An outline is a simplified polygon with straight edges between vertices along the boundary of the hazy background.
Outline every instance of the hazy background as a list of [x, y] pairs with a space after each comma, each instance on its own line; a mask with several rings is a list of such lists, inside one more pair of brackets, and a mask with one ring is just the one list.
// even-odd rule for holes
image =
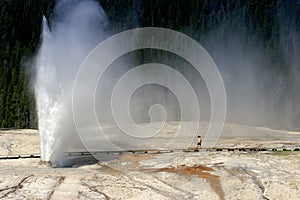
[[[269, 1], [249, 0], [203, 1], [192, 0], [188, 3], [177, 0], [173, 1], [117, 0], [99, 0], [106, 15], [105, 27], [101, 21], [92, 26], [82, 27], [76, 27], [82, 30], [78, 34], [76, 28], [72, 31], [76, 37], [85, 32], [93, 32], [99, 28], [109, 35], [131, 28], [147, 26], [154, 26], [170, 28], [187, 34], [202, 44], [213, 58], [222, 74], [225, 84], [228, 101], [227, 121], [258, 126], [268, 126], [273, 128], [294, 130], [299, 128], [300, 111], [299, 104], [299, 39], [300, 4], [299, 0], [281, 0]], [[40, 41], [42, 16], [46, 16], [51, 29], [66, 17], [70, 21], [74, 16], [63, 9], [63, 5], [54, 11], [56, 1], [32, 1], [4, 1], [0, 3], [1, 10], [0, 25], [1, 32], [0, 79], [0, 126], [22, 128], [37, 127], [37, 122], [34, 97], [29, 88], [30, 76], [26, 71], [26, 66], [33, 66], [29, 58], [34, 56], [41, 45]], [[116, 77], [109, 80], [113, 84], [118, 75], [138, 64], [158, 60], [179, 70], [190, 80], [198, 91], [203, 119], [210, 119], [209, 98], [206, 87], [200, 76], [196, 76], [191, 66], [183, 60], [169, 53], [152, 50], [145, 50], [133, 53], [122, 58], [111, 66], [114, 72]], [[138, 97], [148, 93], [158, 92], [156, 101], [166, 104], [170, 120], [176, 120], [180, 112], [176, 105], [176, 101], [173, 95], [166, 89], [158, 86], [150, 87], [145, 86], [135, 93]], [[137, 98], [132, 98], [132, 106], [137, 103], [143, 113], [154, 100], [146, 102], [139, 102]], [[77, 49], [71, 45], [62, 47], [61, 52], [75, 57]], [[148, 115], [139, 115], [137, 111], [133, 110], [133, 118], [137, 121], [148, 121]], [[125, 67], [117, 67], [118, 63], [122, 63], [123, 58], [129, 65]], [[82, 16], [78, 16], [74, 23], [78, 25], [82, 21]], [[67, 37], [64, 42], [72, 41], [72, 37]], [[92, 45], [95, 41], [91, 40], [84, 43]], [[166, 98], [159, 99], [159, 95], [165, 95]], [[112, 85], [108, 83], [107, 92]]]

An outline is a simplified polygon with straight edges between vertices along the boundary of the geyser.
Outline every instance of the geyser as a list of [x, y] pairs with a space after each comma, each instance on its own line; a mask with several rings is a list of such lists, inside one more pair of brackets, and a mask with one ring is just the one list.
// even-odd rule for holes
[[93, 47], [106, 37], [104, 30], [107, 23], [105, 13], [99, 4], [93, 1], [59, 1], [56, 6], [54, 17], [51, 21], [49, 28], [45, 16], [43, 20], [42, 43], [36, 58], [35, 70], [36, 74], [35, 81], [35, 95], [37, 104], [38, 120], [38, 126], [40, 135], [41, 147], [41, 158], [45, 161], [52, 161], [59, 160], [68, 146], [68, 143], [72, 143], [72, 147], [81, 145], [78, 139], [74, 136], [75, 128], [72, 118], [71, 107], [71, 95], [72, 87], [78, 68], [85, 57]]
[[[64, 165], [64, 152], [86, 150], [92, 151], [124, 149], [169, 148], [189, 148], [198, 133], [200, 117], [199, 102], [196, 92], [202, 91], [196, 81], [189, 82], [198, 74], [202, 76], [211, 97], [211, 107], [215, 108], [211, 113], [211, 121], [216, 123], [209, 124], [208, 133], [215, 133], [204, 139], [203, 144], [214, 145], [221, 131], [225, 118], [226, 102], [223, 81], [216, 66], [206, 51], [196, 41], [181, 33], [169, 29], [159, 28], [144, 28], [132, 29], [113, 36], [98, 45], [103, 40], [109, 35], [104, 30], [107, 23], [104, 12], [98, 4], [92, 1], [82, 2], [84, 1], [66, 2], [62, 1], [56, 7], [55, 14], [49, 29], [47, 19], [43, 20], [42, 44], [36, 60], [36, 75], [35, 90], [38, 112], [42, 160], [54, 162], [59, 165]], [[159, 63], [167, 57], [143, 63], [133, 64], [135, 58], [142, 59], [135, 54], [127, 59], [122, 56], [143, 49], [156, 49], [172, 53], [167, 66]], [[189, 62], [192, 73], [187, 72], [183, 67], [182, 62]], [[173, 127], [164, 126], [167, 120], [179, 121], [179, 123], [174, 123]], [[147, 93], [137, 92], [141, 88], [148, 89]], [[173, 54], [181, 58], [181, 62], [173, 58]], [[174, 111], [176, 106], [180, 107], [179, 114]], [[131, 109], [133, 113], [136, 121], [132, 120]], [[143, 120], [147, 115], [150, 120]], [[104, 96], [104, 100], [97, 97]], [[98, 119], [93, 119], [96, 114]], [[100, 81], [104, 89], [100, 86]], [[152, 96], [149, 91], [153, 92]]]
[[[298, 53], [299, 49], [299, 38], [295, 29], [282, 28], [288, 32], [277, 33], [283, 38], [280, 44], [285, 47], [287, 65], [291, 65], [290, 75], [276, 68], [270, 68], [270, 57], [265, 56], [268, 52], [261, 38], [249, 31], [244, 22], [234, 15], [225, 20], [220, 27], [216, 27], [206, 33], [199, 34], [199, 30], [190, 29], [191, 35], [199, 40], [209, 51], [218, 65], [225, 83], [228, 100], [228, 116], [227, 121], [237, 123], [259, 126], [287, 127], [279, 124], [286, 124], [292, 128], [298, 127], [299, 115], [299, 109], [295, 102], [299, 99], [299, 79], [297, 75], [299, 71]], [[87, 54], [101, 41], [110, 35], [105, 31], [108, 23], [105, 15], [100, 5], [92, 1], [59, 1], [56, 6], [55, 12], [49, 26], [47, 20], [43, 19], [43, 41], [36, 59], [35, 96], [36, 94], [41, 140], [41, 151], [43, 160], [62, 160], [63, 152], [71, 150], [85, 149], [79, 138], [73, 121], [72, 104], [72, 93], [76, 75]], [[95, 90], [95, 97], [97, 104], [96, 114], [103, 128], [108, 130], [107, 138], [117, 146], [126, 149], [139, 146], [146, 148], [144, 140], [137, 138], [133, 139], [122, 132], [121, 128], [114, 126], [114, 117], [111, 111], [111, 99], [116, 83], [137, 66], [149, 63], [160, 63], [171, 67], [182, 74], [189, 82], [195, 91], [201, 108], [201, 120], [209, 120], [211, 116], [211, 99], [204, 80], [186, 60], [161, 49], [143, 49], [136, 53], [134, 47], [132, 52], [119, 56], [104, 73]], [[172, 92], [169, 88], [158, 85], [148, 84], [132, 93], [132, 97], [129, 101], [128, 109], [134, 122], [139, 123], [156, 122], [166, 118], [169, 121], [179, 121], [182, 114], [178, 95]], [[79, 102], [80, 122], [85, 126], [83, 132], [87, 134], [87, 139], [95, 139], [99, 130], [95, 121], [89, 120], [91, 113], [86, 111], [86, 107], [95, 103], [84, 99], [92, 89], [82, 84], [82, 88], [76, 98]], [[138, 74], [138, 79], [145, 80], [151, 76], [158, 78], [161, 74], [160, 70], [153, 71], [146, 69], [131, 74]], [[139, 37], [139, 35], [132, 35], [126, 39], [132, 41], [132, 45], [152, 39], [152, 37]], [[108, 48], [103, 51], [103, 55], [108, 58], [124, 47], [119, 42], [114, 45], [118, 47], [112, 51]], [[90, 145], [96, 150], [111, 150], [110, 144], [95, 142], [95, 145]], [[174, 74], [170, 73], [161, 80], [167, 80], [167, 85], [180, 85], [174, 78]], [[149, 136], [157, 132], [154, 123], [153, 132], [149, 133], [142, 131], [134, 132], [141, 129], [137, 128], [131, 131], [133, 135], [142, 134]], [[180, 43], [180, 37], [173, 44], [176, 50], [185, 49], [185, 43]], [[123, 124], [127, 124], [125, 111], [117, 115]], [[189, 56], [200, 58], [189, 46]], [[82, 83], [91, 81], [91, 76], [83, 76]], [[120, 98], [114, 104], [122, 106], [124, 99]], [[128, 13], [129, 22], [138, 16]], [[151, 127], [142, 123], [141, 128], [148, 127], [151, 132]], [[113, 26], [114, 31], [123, 28]], [[163, 105], [164, 110], [154, 105]], [[135, 27], [143, 23], [136, 22]], [[129, 86], [122, 82], [121, 86]], [[161, 137], [159, 142], [167, 138]], [[148, 144], [156, 144], [154, 140]], [[195, 35], [201, 35], [200, 39]], [[163, 43], [168, 39], [164, 38]], [[190, 101], [184, 104], [189, 105]], [[101, 141], [102, 137], [96, 140]]]

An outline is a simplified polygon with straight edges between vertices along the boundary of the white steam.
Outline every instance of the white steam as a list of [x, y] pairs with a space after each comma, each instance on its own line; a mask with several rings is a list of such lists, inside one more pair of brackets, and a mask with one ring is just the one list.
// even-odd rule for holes
[[[72, 93], [76, 75], [83, 61], [93, 48], [109, 36], [106, 31], [107, 19], [103, 10], [99, 4], [93, 1], [59, 1], [56, 6], [54, 16], [49, 27], [45, 17], [43, 22], [42, 44], [36, 58], [35, 94], [37, 102], [42, 161], [61, 161], [64, 152], [84, 148], [78, 137], [73, 119], [72, 106]], [[300, 99], [299, 92], [299, 49], [300, 40], [296, 30], [282, 31], [281, 45], [286, 53], [287, 65], [292, 66], [288, 76], [282, 72], [270, 72], [269, 65], [261, 40], [247, 32], [245, 26], [234, 30], [235, 24], [224, 24], [221, 28], [213, 30], [206, 35], [201, 35], [201, 40], [219, 67], [225, 84], [228, 101], [228, 110], [227, 121], [258, 126], [275, 125], [282, 121], [294, 122], [287, 126], [298, 126], [300, 114], [298, 103]], [[134, 61], [139, 60], [138, 65], [142, 65], [146, 63], [159, 63], [170, 66], [187, 78], [196, 93], [201, 109], [201, 119], [209, 120], [212, 114], [210, 109], [212, 104], [209, 92], [202, 77], [186, 60], [179, 58], [174, 59], [174, 55], [148, 49], [136, 54], [128, 53], [115, 60], [105, 72], [95, 89], [95, 97], [97, 104], [96, 112], [88, 112], [86, 107], [94, 103], [91, 98], [86, 102], [86, 97], [94, 91], [88, 86], [92, 76], [83, 77], [80, 92], [76, 98], [80, 98], [79, 103], [80, 121], [87, 140], [98, 138], [97, 143], [91, 144], [93, 150], [111, 150], [111, 144], [98, 143], [103, 139], [98, 137], [99, 129], [95, 128], [97, 122], [89, 119], [95, 113], [104, 126], [114, 124], [114, 118], [111, 108], [111, 99], [116, 83], [128, 72], [135, 67]], [[134, 91], [127, 102], [132, 121], [139, 123], [163, 121], [179, 121], [182, 113], [177, 96], [167, 87], [157, 84], [147, 84]], [[124, 136], [121, 128], [107, 126], [110, 133], [108, 140], [114, 141], [114, 145], [125, 149], [140, 147], [145, 148], [141, 139], [132, 140], [130, 136]], [[132, 74], [144, 81], [152, 75], [158, 79], [161, 71], [152, 71], [145, 67], [145, 71], [139, 71]], [[185, 89], [174, 78], [174, 74], [170, 73], [162, 78], [168, 85], [180, 87], [181, 95], [190, 97], [184, 93]], [[114, 44], [114, 52], [107, 48], [102, 54], [108, 59], [124, 47], [120, 43]], [[151, 133], [142, 132], [146, 126], [130, 131], [150, 136], [155, 132], [157, 124], [149, 124], [148, 129]], [[138, 42], [152, 40], [151, 36], [136, 41], [137, 36], [131, 35], [127, 39], [132, 42], [132, 50]], [[169, 132], [173, 134], [176, 130], [171, 130], [158, 140], [162, 143], [169, 136]], [[115, 100], [116, 106], [124, 104], [122, 97]], [[177, 49], [184, 49], [186, 44], [181, 44], [178, 37]], [[121, 120], [125, 120], [125, 111], [117, 115]], [[188, 47], [191, 57], [196, 56], [193, 48]], [[189, 108], [190, 102], [185, 101], [184, 105]], [[128, 85], [123, 84], [124, 88], [117, 95], [124, 91]], [[269, 120], [276, 118], [276, 114], [280, 120]], [[156, 144], [151, 139], [149, 143]], [[292, 81], [287, 81], [290, 77], [292, 77]], [[193, 114], [194, 109], [189, 113]], [[96, 59], [89, 62], [93, 63]]]
[[43, 22], [42, 44], [36, 58], [35, 71], [36, 69], [35, 93], [37, 104], [41, 145], [41, 154], [42, 160], [49, 161], [57, 160], [72, 142], [72, 147], [80, 144], [79, 140], [75, 138], [75, 127], [72, 119], [71, 104], [71, 92], [76, 73], [85, 56], [90, 52], [93, 47], [106, 37], [104, 30], [107, 22], [105, 14], [99, 4], [93, 1], [59, 1], [56, 7], [52, 26], [48, 27], [47, 21], [44, 17]]

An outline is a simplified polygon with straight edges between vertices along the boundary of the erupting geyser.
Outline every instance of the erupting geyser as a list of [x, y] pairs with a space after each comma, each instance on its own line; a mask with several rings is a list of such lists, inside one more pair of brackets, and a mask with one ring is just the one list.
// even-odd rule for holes
[[[168, 148], [186, 148], [190, 146], [194, 139], [199, 127], [200, 115], [197, 94], [203, 96], [197, 82], [190, 83], [188, 79], [193, 80], [195, 76], [194, 72], [202, 76], [211, 97], [211, 107], [218, 107], [211, 114], [211, 120], [216, 122], [209, 124], [208, 133], [213, 132], [203, 144], [214, 145], [222, 128], [225, 116], [225, 91], [222, 79], [216, 66], [206, 51], [196, 41], [181, 33], [168, 29], [151, 27], [132, 29], [113, 36], [101, 43], [108, 35], [104, 30], [107, 23], [106, 17], [100, 5], [92, 1], [61, 1], [56, 5], [55, 14], [50, 24], [50, 29], [45, 18], [43, 20], [42, 44], [37, 55], [35, 69], [36, 73], [35, 86], [41, 143], [41, 156], [43, 161], [50, 161], [60, 165], [64, 165], [64, 152], [71, 151], [86, 150], [91, 151], [125, 149]], [[170, 56], [168, 65], [160, 64], [159, 59], [144, 65], [144, 60], [136, 66], [130, 53], [143, 49], [158, 49], [175, 54], [181, 58], [181, 63]], [[182, 58], [186, 59], [194, 69], [193, 74], [185, 70]], [[179, 121], [161, 132], [166, 121]], [[129, 61], [121, 57], [129, 53]], [[140, 88], [147, 89], [147, 93], [139, 92]], [[107, 129], [109, 134], [105, 135], [103, 129]], [[103, 87], [98, 87], [101, 78]], [[93, 100], [97, 98], [97, 107]], [[114, 70], [106, 70], [108, 66]], [[141, 125], [136, 123], [150, 123]], [[176, 106], [180, 108], [179, 112], [176, 108]], [[130, 111], [134, 111], [132, 116]]]
[[[64, 152], [80, 150], [97, 151], [102, 150], [160, 148], [188, 148], [197, 133], [201, 109], [201, 121], [206, 121], [201, 129], [203, 136], [203, 147], [210, 138], [212, 146], [217, 140], [224, 122], [226, 113], [228, 122], [259, 126], [298, 129], [299, 109], [296, 103], [299, 98], [299, 79], [296, 74], [299, 70], [298, 54], [300, 41], [295, 27], [295, 33], [287, 27], [277, 33], [284, 38], [288, 36], [286, 40], [279, 41], [280, 45], [285, 46], [284, 52], [288, 52], [279, 65], [271, 69], [269, 65], [273, 56], [280, 55], [281, 50], [268, 57], [264, 54], [270, 52], [257, 34], [253, 34], [240, 18], [236, 19], [236, 15], [226, 17], [224, 24], [206, 33], [188, 27], [183, 31], [195, 36], [209, 51], [218, 65], [219, 69], [204, 48], [193, 39], [181, 33], [166, 28], [145, 27], [127, 30], [110, 37], [106, 30], [126, 29], [126, 21], [122, 27], [109, 27], [104, 11], [98, 3], [92, 0], [82, 1], [57, 1], [50, 24], [43, 18], [42, 43], [35, 61], [35, 95], [37, 103], [42, 161], [63, 161]], [[181, 135], [176, 134], [177, 124], [184, 128], [183, 124], [187, 125]], [[129, 11], [128, 21], [138, 21], [139, 15], [131, 15]], [[135, 26], [127, 27], [141, 27], [143, 23], [136, 22]], [[171, 122], [165, 125], [160, 121]], [[161, 127], [166, 129], [160, 133]], [[178, 142], [174, 142], [174, 135]], [[216, 125], [214, 130], [211, 125]]]
[[41, 145], [41, 158], [45, 161], [54, 161], [59, 159], [67, 146], [66, 142], [74, 143], [80, 145], [80, 143], [74, 136], [74, 123], [72, 119], [71, 104], [71, 95], [73, 83], [78, 69], [82, 61], [92, 48], [105, 38], [105, 34], [103, 30], [107, 22], [105, 14], [101, 7], [98, 3], [91, 1], [59, 1], [56, 6], [54, 18], [52, 19], [49, 28], [45, 16], [43, 19], [42, 44], [36, 58], [35, 70], [36, 74], [35, 81], [35, 94], [37, 103], [38, 117], [38, 123]]

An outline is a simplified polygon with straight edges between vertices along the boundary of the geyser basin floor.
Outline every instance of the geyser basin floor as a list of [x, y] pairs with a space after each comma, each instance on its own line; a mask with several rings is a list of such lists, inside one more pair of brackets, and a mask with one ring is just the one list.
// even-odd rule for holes
[[[210, 199], [261, 199], [266, 198], [283, 200], [288, 199], [295, 200], [300, 199], [300, 165], [299, 152], [197, 152], [191, 153], [145, 154], [126, 154], [112, 157], [99, 163], [67, 168], [50, 168], [39, 164], [40, 159], [0, 160], [0, 199], [105, 199], [109, 198], [120, 199]], [[37, 131], [25, 130], [18, 131], [10, 130], [0, 132], [1, 144], [1, 154], [15, 154], [21, 152], [32, 153], [28, 151], [39, 151]], [[284, 133], [280, 133], [284, 136], [270, 139], [264, 138], [259, 139], [243, 138], [236, 139], [232, 136], [219, 141], [218, 146], [251, 146], [255, 145], [262, 146], [284, 146], [292, 142], [297, 145], [298, 134], [290, 142]], [[251, 132], [259, 128], [227, 124], [225, 130]], [[28, 148], [30, 142], [32, 147]], [[22, 141], [26, 141], [23, 146]]]
[[[287, 131], [275, 130], [259, 127], [255, 127], [226, 123], [220, 138], [216, 146], [217, 147], [234, 147], [241, 148], [245, 147], [252, 148], [281, 148], [291, 146], [300, 146], [300, 132], [292, 132], [292, 135]], [[0, 156], [27, 154], [34, 154], [39, 153], [40, 149], [38, 131], [34, 130], [9, 130], [1, 131], [0, 129]], [[158, 135], [151, 140], [151, 143], [142, 143], [140, 149], [159, 149], [165, 147], [162, 145], [171, 140], [178, 127], [179, 123], [177, 122], [167, 122], [166, 125]], [[111, 140], [126, 146], [130, 149], [130, 141], [123, 141], [119, 138], [115, 127], [109, 127], [104, 130], [111, 135], [112, 135]], [[207, 127], [207, 123], [201, 121], [200, 126], [200, 134], [203, 135]], [[189, 148], [179, 139], [174, 145], [175, 147], [183, 144], [184, 149]], [[190, 146], [195, 148], [197, 143], [197, 138], [194, 138], [194, 143]], [[80, 151], [83, 149], [72, 149], [72, 151]], [[138, 145], [134, 144], [135, 148]], [[103, 150], [102, 148], [97, 151]]]
[[39, 159], [10, 160], [0, 160], [0, 198], [7, 199], [108, 199], [206, 199], [264, 199], [263, 196], [272, 199], [281, 200], [288, 199], [295, 200], [300, 199], [300, 167], [299, 152], [264, 153], [260, 152], [250, 153], [216, 152], [200, 152], [196, 153], [176, 153], [152, 155], [147, 154], [139, 155], [124, 155], [116, 159], [95, 164], [82, 166], [74, 168], [50, 168], [39, 165]]

